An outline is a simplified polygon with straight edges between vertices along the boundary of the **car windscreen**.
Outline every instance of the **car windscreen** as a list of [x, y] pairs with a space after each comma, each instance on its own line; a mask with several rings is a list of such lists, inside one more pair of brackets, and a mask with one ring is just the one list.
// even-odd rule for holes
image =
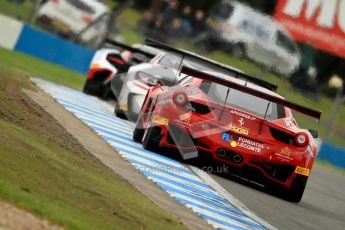
[[156, 76], [156, 77], [159, 81], [160, 82], [164, 85], [167, 86], [172, 86], [176, 85], [176, 84], [178, 80], [173, 74], [173, 73], [171, 74], [166, 74], [163, 76]]
[[180, 67], [182, 58], [182, 55], [174, 54], [170, 53], [166, 53], [159, 62], [161, 65], [175, 69], [178, 69]]
[[211, 98], [218, 103], [222, 105], [226, 105], [232, 107], [237, 108], [242, 110], [256, 115], [269, 120], [273, 120], [285, 117], [285, 111], [283, 106], [273, 103], [261, 98], [242, 92], [232, 88], [229, 88], [225, 86], [207, 81], [203, 81], [200, 87], [201, 90]]
[[173, 53], [168, 53], [163, 56], [163, 58], [158, 62], [162, 65], [175, 69], [179, 69], [183, 65], [192, 68], [204, 71], [214, 72], [221, 73], [226, 75], [233, 74], [233, 71], [230, 71], [209, 62], [196, 58], [188, 56], [182, 59], [182, 55]]

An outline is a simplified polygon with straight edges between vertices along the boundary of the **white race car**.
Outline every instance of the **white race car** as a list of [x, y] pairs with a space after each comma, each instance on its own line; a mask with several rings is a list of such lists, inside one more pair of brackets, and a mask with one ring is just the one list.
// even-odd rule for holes
[[[86, 81], [84, 87], [83, 91], [84, 93], [100, 97], [104, 99], [112, 98], [118, 96], [111, 93], [110, 86], [110, 80], [115, 77], [120, 76], [119, 74], [127, 72], [130, 66], [149, 61], [151, 59], [161, 51], [154, 48], [141, 44], [135, 44], [132, 46], [128, 46], [124, 44], [109, 40], [108, 39], [106, 44], [112, 45], [112, 47], [99, 49], [95, 54], [91, 62]], [[117, 85], [120, 86], [120, 83]]]
[[[173, 86], [178, 80], [177, 74], [180, 61], [180, 58], [168, 53], [161, 53], [154, 58], [148, 63], [144, 63], [134, 66], [132, 66], [124, 76], [124, 80], [120, 94], [117, 99], [117, 104], [115, 110], [116, 116], [129, 119], [130, 120], [135, 120], [139, 114], [146, 94], [150, 86], [154, 85], [159, 81], [163, 85]], [[111, 82], [111, 87], [114, 94], [118, 92], [120, 78], [114, 78]]]

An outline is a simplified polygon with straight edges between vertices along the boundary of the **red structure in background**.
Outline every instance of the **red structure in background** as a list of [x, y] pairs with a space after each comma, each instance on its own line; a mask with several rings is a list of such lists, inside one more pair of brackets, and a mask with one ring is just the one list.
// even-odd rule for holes
[[345, 0], [278, 0], [278, 2], [274, 16], [274, 18], [288, 30], [296, 41], [307, 43], [319, 49], [333, 54], [340, 57], [345, 57]]

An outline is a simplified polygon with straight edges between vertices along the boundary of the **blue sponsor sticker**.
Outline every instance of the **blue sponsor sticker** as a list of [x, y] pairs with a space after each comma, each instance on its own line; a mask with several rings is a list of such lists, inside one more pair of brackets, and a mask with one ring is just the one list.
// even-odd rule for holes
[[226, 133], [222, 133], [221, 139], [224, 141], [229, 142], [230, 142], [231, 136], [230, 134]]

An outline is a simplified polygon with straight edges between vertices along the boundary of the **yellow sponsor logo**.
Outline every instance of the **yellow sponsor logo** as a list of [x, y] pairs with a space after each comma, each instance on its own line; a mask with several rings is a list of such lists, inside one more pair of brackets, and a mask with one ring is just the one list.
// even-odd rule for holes
[[119, 106], [120, 110], [127, 111], [128, 111], [128, 104], [119, 104]]
[[235, 141], [231, 141], [230, 144], [230, 146], [234, 148], [237, 147], [237, 142]]
[[244, 135], [248, 135], [249, 133], [249, 129], [237, 126], [238, 125], [230, 124], [230, 130], [233, 132]]
[[295, 170], [295, 173], [300, 174], [305, 176], [309, 176], [310, 174], [310, 170], [309, 169], [297, 166]]
[[154, 115], [152, 119], [152, 122], [162, 125], [166, 125], [167, 127], [169, 119], [156, 115]]
[[291, 150], [287, 147], [283, 147], [285, 148], [282, 148], [280, 152], [281, 154], [289, 157], [291, 153]]

